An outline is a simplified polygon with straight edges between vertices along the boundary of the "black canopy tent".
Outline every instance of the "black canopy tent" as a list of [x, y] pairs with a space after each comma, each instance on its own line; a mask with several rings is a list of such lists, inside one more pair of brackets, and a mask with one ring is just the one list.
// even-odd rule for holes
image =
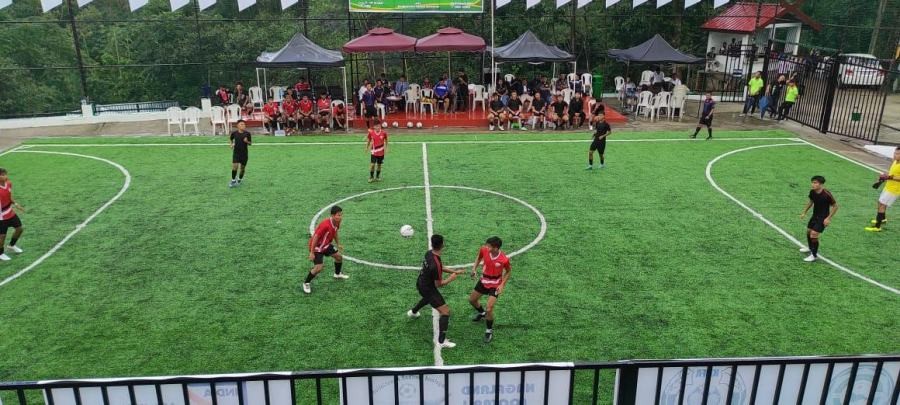
[[575, 61], [575, 56], [554, 46], [548, 45], [543, 42], [531, 31], [527, 30], [515, 40], [506, 45], [494, 48], [488, 48], [488, 51], [492, 53], [493, 65], [491, 69], [492, 73], [492, 86], [497, 82], [496, 73], [496, 68], [499, 63], [510, 62], [517, 62], [538, 63], [549, 62], [554, 63]]
[[607, 54], [616, 60], [629, 64], [632, 62], [645, 63], [701, 64], [705, 62], [705, 59], [692, 56], [681, 52], [673, 47], [664, 39], [658, 33], [650, 39], [639, 45], [626, 49], [610, 49]]
[[346, 70], [341, 52], [325, 49], [314, 43], [300, 33], [296, 33], [286, 45], [276, 52], [262, 52], [256, 60], [257, 64], [262, 67], [257, 68], [257, 86], [260, 82], [259, 71], [263, 70], [263, 82], [265, 87], [266, 68], [340, 68], [342, 75], [342, 86], [345, 105], [349, 105], [347, 87]]

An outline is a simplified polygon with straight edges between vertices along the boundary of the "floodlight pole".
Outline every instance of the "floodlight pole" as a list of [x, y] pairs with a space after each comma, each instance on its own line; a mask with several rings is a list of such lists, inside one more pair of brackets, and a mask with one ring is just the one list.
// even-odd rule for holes
[[497, 82], [496, 76], [495, 51], [495, 4], [496, 0], [490, 0], [491, 14], [491, 76], [491, 82], [486, 87], [488, 89]]
[[81, 84], [82, 98], [83, 101], [89, 99], [86, 75], [85, 69], [82, 56], [79, 34], [74, 13], [75, 7], [72, 0], [66, 0], [67, 7], [73, 38], [73, 42], [79, 74]]

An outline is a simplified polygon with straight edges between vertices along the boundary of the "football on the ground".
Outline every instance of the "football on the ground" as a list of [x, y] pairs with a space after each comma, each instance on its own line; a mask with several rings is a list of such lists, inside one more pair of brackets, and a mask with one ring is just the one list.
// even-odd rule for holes
[[417, 128], [422, 128], [423, 126], [424, 125], [420, 122], [419, 121], [416, 125]]
[[403, 225], [400, 229], [400, 233], [402, 237], [408, 238], [412, 237], [414, 234], [414, 229], [409, 225]]
[[413, 128], [414, 124], [410, 121], [411, 122], [407, 122], [406, 126], [408, 127], [406, 128]]
[[395, 121], [392, 123], [392, 127], [394, 128], [398, 128], [399, 127], [399, 123]]
[[382, 122], [381, 126], [384, 128], [387, 128], [388, 127], [388, 123], [386, 122]]

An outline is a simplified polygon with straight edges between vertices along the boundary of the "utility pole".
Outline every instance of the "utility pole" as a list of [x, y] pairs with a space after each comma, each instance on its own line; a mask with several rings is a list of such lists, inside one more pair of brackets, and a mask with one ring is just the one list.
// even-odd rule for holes
[[868, 50], [868, 53], [874, 55], [876, 50], [876, 46], [883, 18], [883, 16], [886, 6], [887, 0], [880, 0], [873, 31]]
[[82, 95], [83, 100], [88, 99], [88, 89], [86, 79], [86, 74], [81, 51], [80, 40], [76, 24], [74, 13], [75, 6], [73, 0], [67, 0], [68, 14], [72, 31], [74, 48], [80, 76]]

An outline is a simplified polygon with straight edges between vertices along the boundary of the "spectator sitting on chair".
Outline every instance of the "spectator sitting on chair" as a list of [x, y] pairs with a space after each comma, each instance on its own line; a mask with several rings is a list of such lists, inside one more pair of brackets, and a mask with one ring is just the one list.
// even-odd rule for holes
[[673, 86], [675, 87], [683, 85], [682, 84], [682, 82], [677, 74], [673, 74], [671, 78]]
[[291, 94], [287, 94], [282, 104], [283, 114], [283, 120], [285, 123], [287, 134], [292, 134], [296, 133], [297, 121], [297, 112], [299, 107], [298, 103]]
[[376, 97], [371, 85], [370, 83], [366, 85], [366, 90], [362, 97], [362, 102], [364, 110], [364, 116], [367, 128], [372, 128], [373, 122], [376, 126], [379, 124], [377, 108], [376, 107]]
[[278, 123], [282, 121], [281, 116], [280, 107], [277, 102], [274, 101], [274, 99], [271, 99], [264, 105], [263, 110], [264, 116], [263, 118], [264, 126], [270, 134], [274, 134], [275, 130], [277, 129]]
[[380, 80], [376, 80], [375, 84], [373, 87], [373, 91], [375, 95], [376, 99], [376, 103], [384, 104], [384, 97], [386, 97], [385, 90], [384, 82]]
[[509, 97], [509, 87], [507, 82], [502, 78], [498, 78], [496, 85], [495, 91], [499, 96], [500, 100], [503, 104], [505, 106], [508, 101]]
[[330, 131], [331, 113], [332, 115], [331, 106], [331, 100], [328, 98], [326, 93], [322, 91], [319, 98], [316, 103], [317, 111], [317, 123], [321, 131], [328, 133]]
[[434, 89], [434, 92], [437, 103], [443, 103], [443, 111], [446, 115], [450, 107], [451, 99], [450, 95], [451, 91], [449, 81], [445, 75], [437, 84]]
[[568, 80], [566, 79], [566, 75], [561, 73], [557, 79], [557, 80], [555, 84], [555, 91], [558, 93], [562, 92], [563, 90], [568, 88]]
[[225, 85], [220, 85], [218, 89], [215, 94], [215, 99], [217, 100], [217, 104], [223, 106], [230, 104], [230, 94], [228, 90]]
[[310, 100], [308, 95], [304, 94], [303, 93], [301, 101], [298, 104], [298, 123], [301, 130], [312, 130], [312, 123], [315, 119], [313, 109], [315, 104]]
[[661, 85], [664, 81], [664, 76], [659, 67], [657, 67], [653, 73], [652, 75], [651, 82], [651, 86], [656, 87], [654, 86]]
[[428, 77], [423, 78], [421, 89], [432, 89], [434, 88], [434, 84], [432, 83]]
[[406, 91], [409, 90], [409, 84], [407, 81], [405, 76], [400, 76], [399, 80], [394, 83], [393, 93], [397, 96], [401, 98], [394, 107], [394, 111], [399, 110], [401, 104], [405, 104], [405, 99]]
[[491, 101], [489, 105], [488, 117], [490, 126], [488, 130], [493, 131], [496, 125], [503, 132], [506, 118], [505, 107], [500, 100], [498, 93], [493, 93], [491, 97]]
[[579, 129], [583, 123], [585, 119], [584, 106], [584, 101], [581, 91], [577, 91], [574, 96], [569, 105], [568, 116], [570, 125], [576, 129]]
[[510, 129], [511, 127], [513, 121], [523, 130], [527, 129], [522, 124], [522, 101], [518, 98], [518, 94], [515, 90], [511, 91], [511, 96], [507, 103], [506, 107], [508, 116], [508, 120], [510, 123]]
[[460, 70], [457, 74], [457, 78], [455, 79], [456, 93], [456, 98], [455, 100], [457, 109], [463, 111], [467, 110], [468, 106], [469, 82], [468, 78], [464, 71]]
[[253, 110], [253, 105], [248, 94], [244, 90], [242, 82], [237, 82], [235, 89], [235, 103], [241, 108], [242, 114], [246, 115], [250, 115]]
[[363, 96], [368, 89], [370, 83], [368, 79], [365, 79], [362, 84], [358, 91], [357, 95], [358, 95], [357, 99], [360, 103], [362, 106], [362, 102]]
[[546, 115], [546, 109], [547, 105], [546, 101], [542, 97], [541, 92], [536, 91], [534, 95], [534, 99], [531, 104], [531, 115], [532, 129], [536, 128], [539, 122], [542, 130], [544, 126], [544, 122]]
[[561, 130], [565, 129], [566, 124], [568, 121], [568, 104], [564, 100], [562, 96], [554, 95], [553, 97], [553, 101], [550, 106], [548, 117], [555, 125], [557, 130]]
[[336, 129], [346, 129], [347, 120], [347, 116], [345, 107], [346, 106], [342, 103], [336, 105], [333, 109], [332, 114]]
[[514, 79], [512, 83], [510, 85], [510, 91], [515, 93], [519, 95], [525, 95], [525, 87], [522, 81], [523, 80], [516, 80]]

